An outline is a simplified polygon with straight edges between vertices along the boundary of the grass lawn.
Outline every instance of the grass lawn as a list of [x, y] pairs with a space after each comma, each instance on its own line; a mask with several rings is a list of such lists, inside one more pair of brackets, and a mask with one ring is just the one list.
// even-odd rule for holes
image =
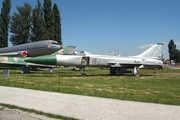
[[[141, 74], [142, 75], [138, 77], [130, 75], [132, 74], [123, 75], [109, 76], [109, 69], [105, 68], [104, 69], [96, 68], [86, 68], [84, 72], [87, 74], [84, 76], [79, 76], [79, 72], [77, 68], [77, 70], [72, 70], [69, 68], [64, 68], [62, 69], [58, 68], [55, 72], [51, 73], [48, 72], [46, 68], [40, 71], [33, 71], [28, 74], [20, 74], [22, 70], [10, 70], [10, 79], [5, 78], [0, 80], [0, 86], [7, 86], [24, 88], [31, 89], [39, 90], [56, 92], [72, 94], [76, 94], [89, 96], [93, 96], [107, 98], [137, 101], [156, 103], [175, 105], [180, 105], [180, 70], [172, 69], [167, 69], [160, 70], [158, 75], [154, 70], [140, 70]], [[2, 69], [0, 73], [2, 79]]]

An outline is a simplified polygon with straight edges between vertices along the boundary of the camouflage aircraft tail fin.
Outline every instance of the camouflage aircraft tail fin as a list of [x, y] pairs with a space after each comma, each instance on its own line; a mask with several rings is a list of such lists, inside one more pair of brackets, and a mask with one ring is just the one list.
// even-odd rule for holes
[[73, 51], [75, 51], [73, 50], [77, 47], [75, 46], [63, 46], [63, 49], [61, 49], [58, 51], [52, 54], [52, 55], [63, 54], [69, 54]]

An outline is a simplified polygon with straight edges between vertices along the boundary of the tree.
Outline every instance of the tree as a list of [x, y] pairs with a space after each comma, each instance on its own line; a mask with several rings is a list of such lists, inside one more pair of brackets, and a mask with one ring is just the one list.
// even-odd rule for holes
[[174, 58], [175, 62], [180, 62], [180, 52], [177, 48], [174, 52], [174, 56], [175, 60]]
[[9, 30], [10, 17], [9, 12], [10, 14], [11, 5], [10, 0], [4, 0], [2, 3], [2, 5], [0, 17], [0, 47], [7, 47], [8, 45], [8, 32], [9, 34], [8, 28]]
[[46, 25], [43, 14], [43, 10], [41, 6], [40, 0], [37, 1], [37, 5], [32, 11], [32, 22], [31, 35], [32, 33], [30, 40], [31, 38], [31, 42], [42, 40], [47, 39], [48, 37], [46, 33], [46, 27], [45, 27]]
[[31, 21], [31, 12], [32, 8], [30, 4], [26, 3], [22, 7], [18, 6], [16, 7], [19, 13], [14, 13], [12, 17], [12, 19], [10, 23], [10, 31], [12, 34], [10, 40], [14, 46], [15, 45], [31, 42], [30, 41], [30, 31], [31, 23], [30, 25]]
[[174, 39], [171, 39], [168, 45], [169, 59], [171, 60], [175, 60], [175, 53], [174, 55], [176, 48], [176, 46], [173, 40]]
[[61, 21], [60, 14], [57, 4], [54, 4], [53, 7], [53, 11], [55, 23], [54, 28], [54, 41], [55, 39], [58, 43], [62, 44], [61, 31]]
[[52, 4], [51, 0], [44, 0], [43, 7], [44, 5], [44, 18], [46, 23], [46, 27], [48, 38], [49, 39], [54, 39], [54, 16], [52, 10]]

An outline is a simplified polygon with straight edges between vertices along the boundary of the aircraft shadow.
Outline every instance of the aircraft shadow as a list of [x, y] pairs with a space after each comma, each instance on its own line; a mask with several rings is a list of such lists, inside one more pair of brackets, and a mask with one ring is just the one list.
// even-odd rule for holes
[[[86, 74], [84, 75], [78, 75], [81, 76], [88, 76], [86, 77], [91, 76], [130, 76], [137, 77], [132, 74], [118, 74], [114, 75], [106, 74]], [[144, 74], [140, 75], [140, 77], [143, 76], [158, 76], [155, 74]]]

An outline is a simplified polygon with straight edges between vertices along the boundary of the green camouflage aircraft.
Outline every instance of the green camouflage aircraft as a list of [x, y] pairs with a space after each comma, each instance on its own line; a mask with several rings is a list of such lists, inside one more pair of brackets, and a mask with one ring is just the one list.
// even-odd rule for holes
[[[23, 61], [26, 59], [30, 57], [17, 57], [3, 56], [1, 57], [0, 58], [0, 66], [3, 67], [21, 67], [22, 73], [29, 73], [30, 71], [30, 69], [45, 68], [53, 68], [56, 66], [48, 65], [36, 64]], [[75, 46], [68, 46], [64, 47], [63, 45], [63, 48], [56, 52], [51, 55], [64, 54], [70, 54], [75, 48]]]

